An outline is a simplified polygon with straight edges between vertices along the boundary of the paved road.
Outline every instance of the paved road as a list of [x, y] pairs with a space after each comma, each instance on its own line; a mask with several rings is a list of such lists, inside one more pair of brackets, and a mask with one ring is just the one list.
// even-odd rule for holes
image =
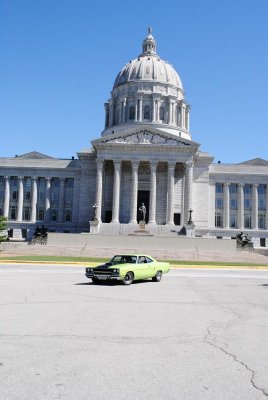
[[0, 271], [0, 397], [4, 400], [66, 400], [231, 400], [261, 400], [268, 397], [268, 271], [190, 270], [172, 270], [161, 283], [143, 282], [126, 287], [119, 285], [93, 285], [83, 276], [83, 268], [66, 266], [2, 265]]

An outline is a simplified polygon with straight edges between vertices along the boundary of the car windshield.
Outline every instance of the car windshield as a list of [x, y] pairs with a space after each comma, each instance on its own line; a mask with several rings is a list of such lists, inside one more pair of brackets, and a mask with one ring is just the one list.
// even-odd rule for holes
[[137, 258], [136, 256], [128, 255], [115, 255], [110, 262], [114, 265], [117, 264], [131, 263], [135, 263], [137, 262]]

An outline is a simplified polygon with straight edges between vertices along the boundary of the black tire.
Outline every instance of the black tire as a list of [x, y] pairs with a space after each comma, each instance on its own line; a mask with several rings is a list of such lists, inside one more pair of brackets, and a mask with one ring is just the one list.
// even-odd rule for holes
[[132, 272], [127, 272], [122, 281], [122, 282], [124, 285], [128, 285], [132, 284], [133, 280], [134, 280], [134, 276]]
[[157, 271], [155, 275], [152, 279], [154, 282], [160, 282], [162, 278], [162, 271], [158, 270], [160, 271]]
[[90, 278], [92, 279], [92, 283], [94, 284], [98, 284], [99, 283], [99, 279], [95, 277]]

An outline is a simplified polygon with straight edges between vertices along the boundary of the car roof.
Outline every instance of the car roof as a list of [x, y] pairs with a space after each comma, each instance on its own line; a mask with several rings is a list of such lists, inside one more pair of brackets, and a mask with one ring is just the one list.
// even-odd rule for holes
[[142, 257], [140, 256], [146, 257], [153, 258], [152, 256], [145, 254], [139, 254], [123, 253], [118, 254], [120, 253], [113, 255], [115, 256], [131, 256], [138, 257], [136, 256]]

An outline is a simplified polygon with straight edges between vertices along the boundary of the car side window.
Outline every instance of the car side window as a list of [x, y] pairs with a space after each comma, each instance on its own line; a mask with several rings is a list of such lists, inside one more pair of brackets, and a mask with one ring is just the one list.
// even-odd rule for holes
[[146, 257], [146, 262], [149, 263], [153, 262], [153, 260], [148, 257]]
[[146, 257], [142, 256], [140, 257], [139, 258], [139, 263], [147, 263], [147, 261]]

